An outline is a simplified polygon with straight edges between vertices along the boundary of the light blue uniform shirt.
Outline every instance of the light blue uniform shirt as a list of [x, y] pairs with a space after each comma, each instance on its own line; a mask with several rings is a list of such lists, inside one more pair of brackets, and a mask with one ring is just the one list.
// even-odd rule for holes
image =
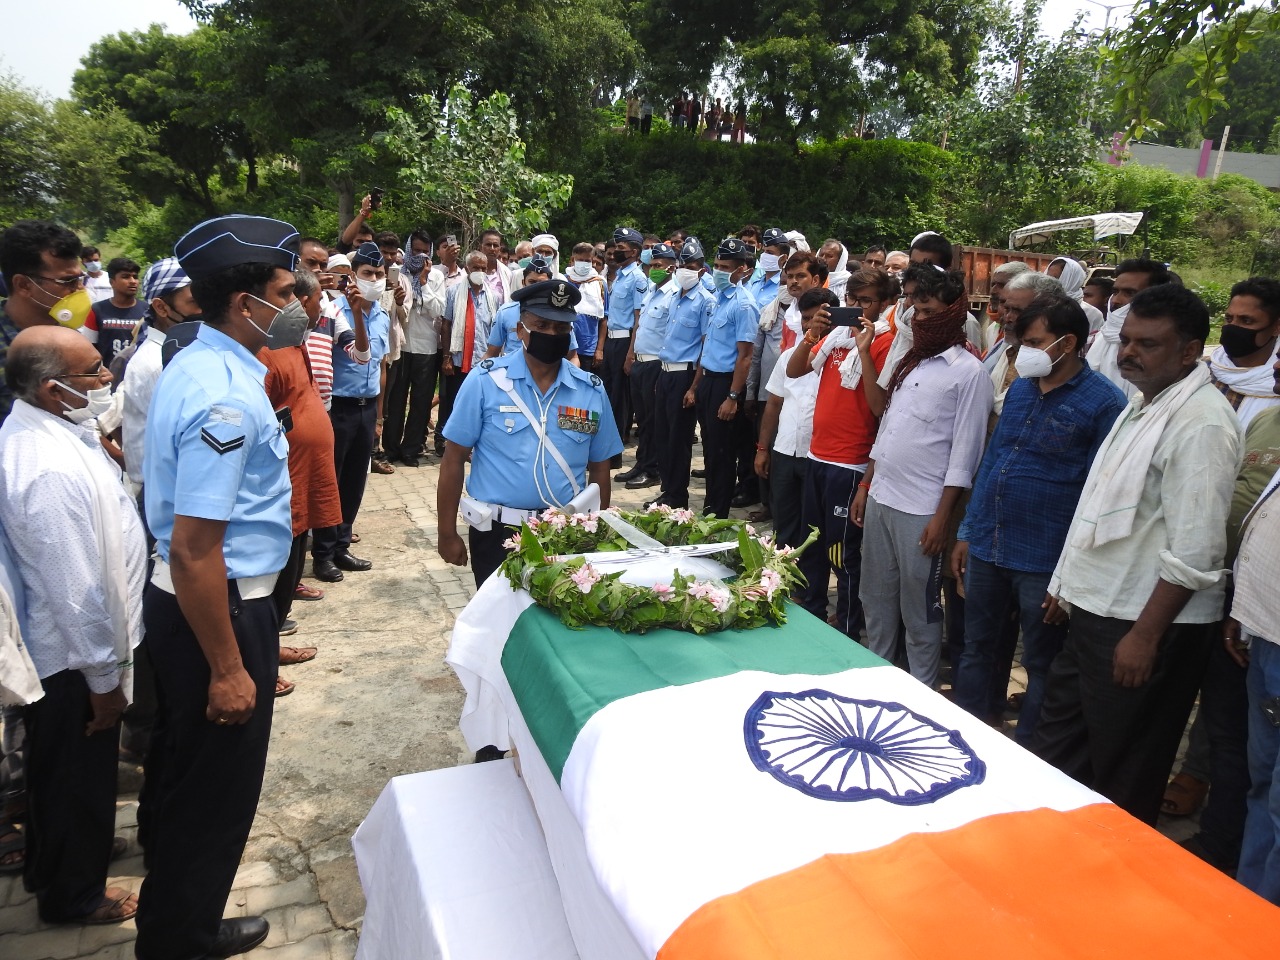
[[518, 509], [538, 509], [568, 503], [574, 495], [570, 482], [552, 456], [540, 452], [537, 433], [506, 392], [489, 375], [490, 370], [504, 370], [517, 394], [536, 417], [546, 410], [546, 437], [565, 458], [581, 486], [586, 487], [588, 463], [607, 461], [624, 449], [600, 378], [562, 360], [556, 379], [545, 394], [541, 393], [528, 370], [523, 351], [481, 362], [463, 382], [444, 431], [445, 439], [472, 449], [467, 491], [474, 499]]
[[716, 301], [699, 283], [686, 293], [680, 292], [678, 286], [671, 296], [670, 315], [666, 332], [659, 356], [662, 361], [670, 363], [695, 362], [699, 359], [702, 347], [702, 338], [706, 331]]
[[608, 330], [630, 330], [634, 325], [635, 311], [639, 310], [644, 296], [651, 284], [637, 261], [618, 271], [608, 291], [606, 313]]
[[780, 291], [782, 274], [778, 272], [771, 278], [766, 278], [762, 270], [750, 279], [744, 286], [756, 302], [758, 307], [762, 308], [778, 296]]
[[[520, 303], [513, 301], [500, 307], [495, 314], [494, 321], [487, 341], [488, 345], [502, 348], [502, 354], [523, 351], [523, 345], [518, 336], [517, 332], [520, 316]], [[570, 350], [575, 352], [578, 348], [576, 335], [571, 327], [570, 332]]]
[[168, 563], [175, 515], [227, 522], [223, 551], [228, 578], [235, 579], [278, 573], [285, 565], [292, 542], [291, 486], [288, 468], [288, 442], [263, 387], [266, 369], [245, 347], [205, 322], [193, 343], [181, 351], [162, 372], [150, 405], [146, 429], [145, 500], [148, 525], [156, 539], [159, 556]]
[[733, 371], [738, 358], [738, 344], [742, 342], [754, 343], [759, 321], [759, 309], [750, 294], [740, 285], [734, 285], [717, 295], [714, 310], [707, 329], [702, 352], [701, 366], [710, 373], [725, 373]]
[[[389, 350], [390, 317], [379, 304], [374, 304], [366, 315], [365, 324], [370, 346], [371, 359], [365, 364], [358, 363], [349, 356], [344, 345], [346, 341], [336, 342], [333, 349], [333, 380], [332, 395], [353, 398], [376, 398], [380, 391], [380, 365]], [[354, 320], [351, 308], [344, 296], [336, 301], [348, 323], [354, 328]]]
[[658, 355], [661, 350], [671, 316], [674, 294], [679, 289], [673, 280], [669, 280], [663, 287], [651, 286], [642, 303], [639, 325], [635, 337], [633, 347], [635, 354]]

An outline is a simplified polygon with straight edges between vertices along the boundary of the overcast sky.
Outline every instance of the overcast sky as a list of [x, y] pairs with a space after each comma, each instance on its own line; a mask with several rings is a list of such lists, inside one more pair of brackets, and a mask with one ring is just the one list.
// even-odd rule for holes
[[[195, 27], [184, 6], [175, 0], [63, 0], [58, 4], [56, 22], [42, 4], [13, 0], [5, 15], [5, 29], [0, 32], [0, 70], [14, 73], [25, 85], [39, 89], [53, 97], [64, 97], [69, 94], [72, 77], [91, 44], [108, 34], [145, 29], [150, 23], [160, 23], [173, 33], [186, 33]], [[1047, 0], [1041, 20], [1046, 33], [1056, 36], [1070, 25], [1078, 10], [1086, 11], [1086, 27], [1101, 28], [1106, 15], [1103, 9], [1084, 0]], [[1127, 8], [1113, 13], [1113, 20], [1127, 13]]]

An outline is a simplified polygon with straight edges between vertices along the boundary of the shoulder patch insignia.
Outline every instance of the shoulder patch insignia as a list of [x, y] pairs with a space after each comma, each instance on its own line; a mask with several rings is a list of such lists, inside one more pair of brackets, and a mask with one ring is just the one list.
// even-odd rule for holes
[[201, 439], [220, 456], [243, 447], [245, 443], [245, 436], [243, 435], [225, 440], [220, 440], [206, 428], [201, 429]]
[[486, 358], [480, 362], [479, 366], [483, 369], [488, 370], [492, 369], [494, 362], [494, 358]]
[[603, 382], [599, 376], [594, 374], [590, 374], [590, 381], [593, 387], [598, 387], [602, 386]]

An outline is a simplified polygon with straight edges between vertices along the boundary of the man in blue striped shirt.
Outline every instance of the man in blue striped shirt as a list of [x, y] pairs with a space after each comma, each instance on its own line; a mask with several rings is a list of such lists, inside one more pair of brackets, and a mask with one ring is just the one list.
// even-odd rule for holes
[[1030, 743], [1038, 720], [1049, 666], [1065, 640], [1065, 625], [1045, 623], [1042, 604], [1094, 456], [1126, 403], [1122, 393], [1078, 355], [1090, 333], [1087, 317], [1076, 302], [1063, 296], [1041, 295], [1024, 310], [1014, 326], [1021, 345], [1015, 364], [1020, 378], [1010, 386], [1000, 419], [982, 461], [952, 559], [953, 573], [966, 584], [965, 647], [955, 679], [955, 701], [975, 715], [986, 719], [1003, 616], [1012, 599], [1019, 609], [1024, 651], [1022, 661], [1028, 680], [1015, 737], [1024, 747]]

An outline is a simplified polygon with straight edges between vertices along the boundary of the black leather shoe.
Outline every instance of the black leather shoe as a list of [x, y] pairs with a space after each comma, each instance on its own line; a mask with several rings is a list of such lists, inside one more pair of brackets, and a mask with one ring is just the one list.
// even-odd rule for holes
[[652, 486], [660, 482], [660, 477], [642, 472], [625, 482], [626, 489], [638, 489]]
[[505, 751], [493, 745], [487, 745], [476, 752], [475, 759], [476, 763], [490, 762], [503, 759], [505, 755]]
[[250, 951], [265, 941], [268, 935], [270, 927], [269, 922], [262, 916], [222, 919], [214, 942], [206, 956], [214, 958], [227, 958]]
[[370, 570], [373, 565], [372, 561], [356, 557], [348, 552], [342, 552], [335, 555], [333, 562], [338, 569], [353, 572], [362, 572]]
[[613, 480], [616, 482], [625, 482], [630, 480], [641, 474], [638, 465], [628, 470], [620, 472], [614, 475]]
[[332, 560], [313, 560], [313, 574], [316, 579], [321, 581], [330, 583], [339, 582], [344, 579], [344, 574], [335, 564]]
[[759, 498], [750, 494], [742, 493], [734, 496], [731, 501], [731, 506], [738, 508], [749, 506], [759, 502]]
[[420, 462], [418, 456], [404, 455], [400, 459], [402, 464], [407, 467], [411, 467], [415, 468], [420, 466]]
[[691, 469], [690, 474], [691, 478], [700, 479], [705, 479], [706, 475], [706, 471], [702, 468]]

